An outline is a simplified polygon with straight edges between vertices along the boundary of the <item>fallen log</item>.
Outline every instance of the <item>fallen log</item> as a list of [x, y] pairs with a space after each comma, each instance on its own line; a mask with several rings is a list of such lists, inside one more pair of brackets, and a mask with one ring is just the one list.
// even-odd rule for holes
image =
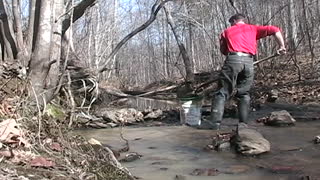
[[137, 95], [137, 97], [141, 97], [151, 95], [158, 93], [172, 90], [180, 86], [181, 85], [171, 85], [173, 86], [164, 87], [166, 88], [159, 89], [152, 91]]

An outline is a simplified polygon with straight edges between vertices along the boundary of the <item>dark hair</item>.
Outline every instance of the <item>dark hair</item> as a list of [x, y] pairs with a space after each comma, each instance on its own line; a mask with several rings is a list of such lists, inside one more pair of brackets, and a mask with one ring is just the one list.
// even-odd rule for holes
[[246, 16], [240, 13], [239, 13], [237, 14], [236, 14], [230, 17], [229, 19], [229, 23], [232, 23], [236, 20], [245, 20], [246, 18]]

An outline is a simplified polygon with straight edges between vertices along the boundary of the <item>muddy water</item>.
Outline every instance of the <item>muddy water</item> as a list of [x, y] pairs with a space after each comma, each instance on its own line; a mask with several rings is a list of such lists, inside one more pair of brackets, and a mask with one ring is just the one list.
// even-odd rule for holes
[[[281, 105], [275, 108], [266, 107], [259, 111], [251, 113], [249, 126], [256, 129], [263, 134], [265, 138], [269, 140], [271, 144], [271, 152], [255, 157], [244, 157], [231, 151], [220, 152], [212, 151], [206, 151], [202, 148], [211, 143], [210, 138], [217, 132], [210, 130], [200, 130], [185, 126], [140, 127], [126, 127], [122, 129], [124, 137], [129, 140], [130, 146], [129, 152], [136, 152], [142, 155], [141, 159], [131, 162], [123, 162], [122, 164], [126, 167], [136, 176], [146, 180], [168, 180], [175, 179], [176, 175], [181, 175], [187, 180], [277, 180], [289, 180], [302, 179], [299, 177], [309, 175], [320, 179], [320, 145], [313, 145], [312, 140], [316, 135], [320, 135], [320, 121], [313, 121], [297, 122], [296, 126], [278, 128], [265, 126], [261, 124], [255, 123], [255, 119], [262, 117], [273, 111], [287, 109]], [[120, 149], [124, 147], [125, 143], [120, 137], [121, 128], [113, 128], [115, 129], [85, 130], [76, 132], [88, 138], [94, 138], [105, 144], [111, 145], [115, 149]], [[159, 101], [150, 99], [140, 98], [136, 99], [132, 98], [126, 100], [128, 107], [133, 107], [139, 109], [155, 108], [166, 109], [177, 108], [178, 102]], [[217, 169], [220, 173], [215, 176], [209, 176], [201, 175], [199, 176], [191, 175], [196, 169]], [[225, 118], [223, 122], [223, 131], [230, 131], [235, 128], [238, 119]], [[300, 115], [305, 113], [309, 109], [303, 110], [300, 105], [298, 108], [290, 106], [287, 110], [291, 113]]]
[[[264, 180], [277, 179], [282, 180], [296, 179], [303, 175], [311, 175], [316, 177], [320, 177], [320, 146], [314, 145], [311, 141], [313, 137], [320, 134], [320, 122], [302, 122], [293, 127], [279, 128], [266, 127], [252, 122], [251, 126], [257, 129], [271, 142], [272, 146], [271, 152], [257, 157], [244, 157], [229, 151], [224, 152], [204, 151], [203, 148], [210, 143], [210, 138], [216, 131], [204, 130], [199, 130], [185, 126], [157, 127], [125, 128], [122, 130], [125, 138], [129, 140], [130, 146], [130, 152], [136, 152], [142, 155], [142, 158], [132, 162], [123, 163], [133, 174], [146, 180], [168, 180], [173, 179], [178, 175], [182, 175], [188, 180], [249, 180]], [[120, 138], [120, 129], [104, 129], [102, 130], [91, 130], [81, 131], [80, 134], [88, 138], [94, 138], [117, 149], [123, 147], [125, 143]], [[211, 168], [218, 169], [220, 173], [216, 176], [195, 176], [190, 174], [196, 169], [209, 169]], [[224, 119], [224, 131], [229, 131], [236, 119]], [[277, 168], [281, 170], [275, 171], [271, 168]]]

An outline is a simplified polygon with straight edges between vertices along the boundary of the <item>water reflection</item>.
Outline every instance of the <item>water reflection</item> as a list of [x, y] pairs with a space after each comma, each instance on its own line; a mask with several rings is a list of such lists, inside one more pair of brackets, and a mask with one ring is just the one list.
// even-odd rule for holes
[[131, 98], [127, 98], [121, 99], [121, 101], [125, 101], [126, 106], [129, 107], [137, 109], [143, 111], [141, 110], [150, 109], [161, 109], [163, 110], [174, 109], [180, 106], [178, 101], [173, 101], [165, 100], [155, 99], [140, 97], [133, 97]]

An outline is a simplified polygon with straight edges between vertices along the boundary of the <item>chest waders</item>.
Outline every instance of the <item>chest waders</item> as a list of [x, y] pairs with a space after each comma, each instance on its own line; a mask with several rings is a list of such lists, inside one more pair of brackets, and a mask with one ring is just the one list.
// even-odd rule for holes
[[211, 113], [210, 120], [203, 123], [203, 126], [199, 129], [219, 129], [223, 117], [225, 101], [229, 100], [233, 96], [237, 97], [238, 103], [238, 108], [239, 122], [247, 122], [249, 112], [250, 104], [250, 98], [249, 91], [252, 85], [254, 76], [253, 61], [253, 57], [250, 55], [246, 56], [232, 55], [228, 55], [226, 59], [225, 63], [221, 71], [219, 81], [219, 90], [216, 92], [212, 101]]

